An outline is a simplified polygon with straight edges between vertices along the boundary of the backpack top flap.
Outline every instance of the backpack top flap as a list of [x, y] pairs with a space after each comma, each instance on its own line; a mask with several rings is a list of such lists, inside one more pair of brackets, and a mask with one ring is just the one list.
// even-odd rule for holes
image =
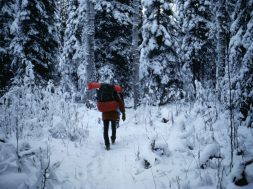
[[98, 91], [97, 89], [97, 97], [99, 102], [116, 101], [114, 100], [118, 101], [118, 95], [116, 91], [114, 89], [114, 85], [103, 83], [100, 87]]

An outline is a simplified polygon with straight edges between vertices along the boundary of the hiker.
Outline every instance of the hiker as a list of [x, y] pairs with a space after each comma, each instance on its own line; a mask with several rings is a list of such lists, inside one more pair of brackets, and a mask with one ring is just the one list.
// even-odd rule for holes
[[123, 90], [121, 86], [102, 83], [102, 84], [94, 82], [92, 82], [88, 84], [88, 90], [94, 89], [98, 89], [97, 90], [98, 110], [102, 112], [102, 118], [104, 126], [104, 138], [106, 150], [110, 150], [110, 142], [108, 134], [109, 130], [109, 124], [111, 123], [112, 132], [111, 139], [111, 143], [114, 144], [116, 139], [116, 129], [118, 126], [119, 121], [120, 117], [120, 113], [122, 113], [122, 119], [124, 122], [126, 118], [125, 113], [125, 109], [123, 97], [122, 92]]
[[[111, 139], [111, 143], [114, 144], [116, 139], [116, 133], [117, 121], [119, 121], [119, 111], [118, 113], [116, 109], [115, 111], [103, 112], [102, 114], [102, 118], [104, 126], [104, 133], [103, 133], [106, 150], [110, 150], [110, 143], [108, 134], [109, 128], [109, 123], [111, 123], [111, 128], [112, 132]], [[122, 95], [117, 94], [118, 96], [119, 109], [122, 114], [122, 119], [124, 122], [126, 118], [125, 111], [124, 102], [122, 97], [121, 97]]]

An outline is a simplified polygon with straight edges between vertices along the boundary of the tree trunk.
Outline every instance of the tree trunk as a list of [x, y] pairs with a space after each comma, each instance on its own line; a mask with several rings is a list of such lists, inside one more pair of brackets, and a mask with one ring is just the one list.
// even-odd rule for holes
[[[93, 81], [96, 81], [95, 65], [94, 58], [94, 38], [95, 32], [94, 21], [95, 17], [94, 4], [92, 1], [88, 0], [87, 0], [86, 4], [87, 8], [87, 24], [85, 32], [86, 54], [86, 69], [87, 75], [86, 84]], [[87, 91], [87, 95], [86, 104], [89, 108], [90, 107], [95, 98], [94, 93], [94, 91]]]
[[226, 24], [228, 20], [225, 7], [225, 0], [221, 0], [218, 3], [217, 27], [217, 56], [216, 75], [216, 89], [219, 101], [220, 99], [221, 101], [221, 90], [222, 86], [221, 82], [223, 79], [225, 75], [225, 71], [226, 53], [226, 49], [227, 43], [226, 39], [227, 33], [227, 29]]
[[138, 46], [139, 38], [138, 34], [139, 34], [140, 13], [140, 1], [138, 0], [133, 0], [133, 18], [132, 37], [132, 47], [133, 65], [133, 82], [134, 100], [134, 109], [136, 109], [139, 104], [140, 95], [139, 78], [139, 64], [140, 58]]

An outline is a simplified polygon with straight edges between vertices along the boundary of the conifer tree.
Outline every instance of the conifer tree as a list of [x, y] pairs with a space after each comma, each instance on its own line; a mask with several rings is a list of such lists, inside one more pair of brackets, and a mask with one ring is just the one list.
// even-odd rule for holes
[[61, 52], [64, 45], [64, 39], [66, 27], [66, 25], [69, 13], [68, 11], [70, 10], [69, 7], [69, 1], [67, 0], [58, 0], [56, 6], [58, 7], [57, 11], [58, 19], [57, 21], [59, 26], [58, 26], [60, 37], [60, 46]]
[[79, 5], [78, 0], [71, 0], [67, 8], [67, 15], [66, 26], [63, 39], [63, 44], [60, 64], [60, 68], [62, 77], [62, 84], [64, 88], [64, 91], [72, 92], [76, 91], [76, 90], [78, 83], [78, 79], [77, 72], [79, 60], [76, 56], [77, 51], [81, 48], [81, 37], [79, 32], [78, 34], [79, 14]]
[[173, 16], [173, 12], [171, 6], [171, 1], [166, 1], [157, 0], [153, 1], [144, 1], [144, 17], [142, 35], [143, 39], [141, 53], [141, 72], [142, 86], [144, 86], [144, 95], [145, 95], [152, 99], [152, 103], [164, 104], [176, 97], [178, 89], [182, 88], [182, 83], [179, 77], [179, 64], [176, 49], [177, 51], [178, 44], [176, 39], [177, 25]]
[[17, 8], [17, 5], [14, 0], [9, 0], [11, 1], [1, 1], [0, 4], [0, 96], [4, 93], [6, 89], [4, 88], [10, 85], [10, 81], [13, 76], [13, 73], [11, 69], [11, 63], [13, 59], [13, 58], [10, 51], [10, 45], [13, 38], [14, 37], [11, 29], [13, 25], [15, 25], [16, 24], [12, 22], [14, 22]]
[[192, 101], [194, 100], [196, 95], [194, 87], [194, 82], [192, 68], [190, 63], [188, 60], [187, 56], [185, 56], [185, 52], [183, 51], [185, 48], [183, 45], [183, 40], [186, 35], [186, 34], [183, 29], [184, 19], [186, 13], [184, 3], [186, 2], [183, 0], [176, 0], [175, 3], [176, 3], [177, 13], [176, 15], [178, 23], [177, 36], [179, 40], [178, 39], [178, 44], [177, 53], [179, 57], [180, 66], [180, 70], [181, 76], [183, 83], [183, 89], [185, 93], [185, 100], [189, 100]]
[[57, 71], [57, 67], [58, 49], [57, 51], [58, 46], [59, 36], [57, 33], [55, 23], [56, 25], [56, 20], [55, 1], [51, 0], [31, 0], [27, 1], [25, 0], [21, 0], [19, 6], [19, 11], [16, 18], [17, 23], [14, 34], [15, 36], [12, 42], [11, 46], [14, 57], [13, 66], [15, 66], [17, 71], [17, 76], [22, 76], [28, 63], [32, 63], [37, 83], [42, 83], [50, 79], [56, 79]]
[[132, 29], [132, 23], [131, 19], [132, 13], [131, 0], [104, 0], [106, 1], [101, 1], [96, 4], [95, 29], [95, 57], [96, 67], [98, 71], [98, 80], [102, 82], [106, 82], [117, 83], [123, 86], [127, 94], [130, 90], [132, 85], [131, 81], [132, 71], [132, 55], [131, 51]]
[[188, 62], [191, 67], [193, 74], [193, 79], [196, 80], [202, 81], [202, 82], [215, 79], [215, 64], [214, 66], [215, 58], [215, 45], [213, 42], [215, 41], [213, 33], [210, 28], [214, 28], [211, 1], [207, 0], [188, 0], [184, 2], [184, 13], [182, 31], [183, 29], [184, 34], [182, 47], [185, 61]]
[[253, 45], [252, 47], [253, 35], [252, 31], [253, 29], [253, 14], [252, 16], [253, 8], [253, 2], [245, 0], [238, 0], [236, 4], [233, 15], [232, 20], [230, 31], [231, 31], [231, 37], [229, 45], [229, 62], [231, 78], [232, 86], [233, 104], [234, 108], [238, 109], [240, 108], [242, 115], [242, 119], [245, 120], [249, 116], [248, 120], [253, 120], [252, 111], [253, 94], [252, 93], [253, 87], [252, 82], [253, 84], [253, 68], [252, 64], [253, 54]]

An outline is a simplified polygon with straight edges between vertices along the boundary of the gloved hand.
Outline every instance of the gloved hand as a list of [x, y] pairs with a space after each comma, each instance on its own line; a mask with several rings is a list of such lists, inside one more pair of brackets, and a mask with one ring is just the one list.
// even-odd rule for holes
[[126, 117], [125, 113], [123, 113], [122, 116], [122, 120], [125, 121]]

